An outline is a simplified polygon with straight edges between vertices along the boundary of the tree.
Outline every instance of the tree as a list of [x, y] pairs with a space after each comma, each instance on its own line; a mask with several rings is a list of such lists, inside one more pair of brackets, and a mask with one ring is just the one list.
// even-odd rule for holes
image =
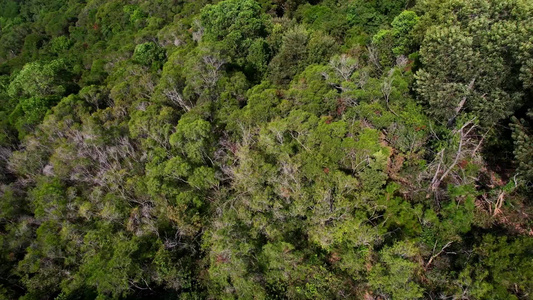
[[[524, 179], [528, 182], [528, 187], [533, 181], [533, 162], [530, 158], [532, 157], [533, 153], [533, 139], [531, 131], [531, 125], [524, 119], [520, 119], [520, 120], [513, 116], [511, 126], [513, 130], [514, 150], [514, 154], [516, 162], [518, 166], [517, 175]], [[530, 110], [528, 115], [533, 116], [533, 111]]]
[[[522, 76], [518, 69], [523, 68], [523, 62], [519, 59], [527, 49], [519, 47], [526, 42], [523, 30], [531, 30], [533, 23], [528, 16], [533, 7], [526, 2], [512, 1], [501, 3], [498, 1], [487, 3], [483, 1], [460, 1], [458, 2], [446, 2], [441, 9], [441, 21], [428, 29], [420, 51], [423, 67], [417, 74], [417, 89], [421, 101], [429, 107], [429, 114], [442, 123], [452, 123], [458, 114], [471, 113], [478, 118], [483, 126], [488, 126], [511, 115], [524, 101], [524, 94], [520, 86]], [[506, 12], [498, 15], [493, 14], [494, 10]], [[506, 48], [504, 44], [513, 46]]]
[[390, 247], [384, 248], [380, 253], [380, 260], [381, 262], [372, 267], [369, 276], [369, 284], [377, 293], [387, 296], [391, 296], [395, 299], [420, 299], [423, 295], [423, 290], [413, 279], [417, 271], [420, 267], [414, 260], [417, 255], [417, 250], [415, 246], [407, 242], [399, 242]]
[[10, 122], [18, 132], [18, 138], [22, 139], [34, 130], [36, 125], [40, 123], [51, 107], [52, 107], [58, 102], [56, 97], [51, 97], [42, 98], [38, 97], [30, 97], [32, 98], [22, 99], [11, 114], [10, 114], [8, 119]]
[[531, 279], [533, 275], [531, 272], [531, 253], [526, 250], [531, 243], [531, 239], [522, 237], [513, 240], [507, 237], [496, 237], [490, 234], [482, 236], [482, 241], [474, 249], [475, 257], [459, 275], [455, 282], [459, 288], [454, 295], [458, 295], [478, 298], [507, 299], [518, 299], [532, 290]]
[[153, 42], [146, 42], [148, 43], [138, 44], [135, 48], [132, 59], [136, 62], [142, 65], [146, 66], [150, 66], [154, 69], [160, 69], [164, 63], [165, 57], [166, 59], [165, 51], [158, 46], [158, 45]]
[[274, 58], [272, 60], [269, 65], [270, 71], [270, 76], [275, 83], [286, 83], [290, 81], [294, 75], [302, 71], [305, 66], [304, 63], [307, 57], [307, 45], [309, 38], [309, 34], [303, 26], [297, 26], [287, 31], [283, 36], [283, 40], [281, 48]]
[[9, 85], [8, 92], [11, 97], [43, 97], [55, 95], [60, 96], [64, 95], [70, 87], [66, 81], [69, 78], [64, 75], [68, 75], [67, 66], [64, 60], [59, 59], [45, 64], [38, 62], [26, 64]]
[[186, 157], [187, 157], [196, 163], [203, 163], [208, 156], [211, 150], [210, 147], [210, 135], [212, 128], [210, 123], [191, 113], [181, 118], [176, 127], [176, 132], [170, 136], [170, 144], [175, 147]]
[[391, 24], [393, 29], [382, 29], [373, 36], [372, 43], [378, 53], [380, 59], [380, 63], [385, 66], [393, 66], [397, 56], [403, 55], [407, 55], [411, 53], [414, 47], [413, 36], [412, 32], [419, 22], [419, 18], [415, 12], [406, 10], [394, 18]]
[[0, 3], [0, 8], [1, 14], [0, 12], [0, 17], [9, 18], [16, 18], [19, 12], [19, 6], [17, 2], [13, 1], [3, 1], [1, 2]]
[[[224, 55], [230, 58], [232, 62], [240, 66], [244, 66], [248, 56], [252, 53], [257, 52], [259, 45], [257, 39], [263, 38], [267, 35], [269, 28], [269, 21], [266, 14], [262, 13], [261, 8], [258, 3], [253, 0], [224, 0], [215, 5], [208, 5], [202, 9], [200, 17], [204, 30], [203, 42], [214, 42]], [[257, 67], [257, 60], [251, 57], [250, 59]]]

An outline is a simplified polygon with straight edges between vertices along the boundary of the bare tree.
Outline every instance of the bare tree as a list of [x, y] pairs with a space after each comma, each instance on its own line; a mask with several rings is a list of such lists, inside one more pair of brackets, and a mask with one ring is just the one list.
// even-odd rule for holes
[[329, 65], [333, 68], [338, 75], [344, 79], [344, 81], [349, 81], [350, 77], [357, 68], [359, 68], [359, 61], [356, 59], [349, 56], [345, 54], [341, 54], [343, 55], [333, 57], [330, 61]]
[[195, 19], [193, 25], [194, 25], [196, 30], [193, 31], [192, 35], [193, 39], [195, 42], [199, 42], [202, 38], [204, 34], [204, 28], [200, 21], [201, 20]]
[[[463, 108], [466, 102], [467, 98], [467, 96], [465, 95], [454, 110], [454, 115], [448, 120], [447, 125], [448, 127], [452, 127], [456, 119], [460, 112]], [[475, 82], [476, 78], [473, 78], [470, 83], [468, 87], [467, 86], [467, 91], [471, 91], [473, 89]]]
[[381, 74], [382, 72], [382, 67], [380, 63], [379, 56], [377, 49], [372, 45], [371, 45], [367, 47], [368, 52], [369, 60], [376, 68], [379, 73]]
[[434, 160], [429, 164], [426, 172], [421, 176], [428, 176], [432, 179], [428, 191], [427, 197], [437, 192], [441, 184], [444, 180], [448, 180], [452, 182], [456, 185], [462, 185], [476, 180], [476, 178], [467, 177], [462, 170], [461, 166], [471, 159], [476, 158], [479, 150], [487, 133], [482, 136], [475, 134], [478, 127], [475, 123], [475, 119], [471, 119], [463, 124], [460, 128], [456, 129], [452, 132], [453, 135], [449, 142], [450, 146], [439, 151], [436, 155]]
[[445, 244], [441, 249], [439, 252], [435, 253], [437, 244], [437, 241], [436, 241], [432, 251], [433, 255], [430, 258], [426, 264], [424, 268], [425, 272], [430, 267], [434, 259], [441, 255], [448, 247], [452, 245], [453, 241], [450, 241]]
[[8, 161], [12, 153], [11, 149], [10, 149], [6, 147], [0, 146], [0, 163], [3, 163]]
[[203, 64], [201, 68], [203, 72], [199, 74], [203, 79], [205, 83], [212, 87], [214, 86], [220, 77], [220, 70], [225, 63], [224, 60], [212, 55], [204, 55], [202, 58]]
[[386, 105], [389, 111], [391, 111], [394, 115], [398, 117], [398, 115], [395, 111], [390, 108], [389, 101], [390, 95], [392, 91], [392, 85], [394, 80], [393, 77], [394, 72], [394, 68], [390, 70], [389, 71], [387, 77], [386, 77], [381, 86], [381, 90], [384, 96], [386, 101]]
[[364, 88], [370, 77], [367, 71], [362, 71], [360, 74], [359, 79], [357, 83], [357, 85], [359, 88], [364, 90]]
[[405, 68], [407, 65], [409, 61], [409, 60], [405, 55], [401, 55], [396, 58], [396, 66], [400, 67], [401, 68]]
[[189, 101], [184, 99], [181, 93], [174, 87], [173, 88], [164, 90], [163, 93], [167, 98], [170, 102], [179, 107], [180, 107], [186, 111], [188, 111], [192, 108], [193, 104]]

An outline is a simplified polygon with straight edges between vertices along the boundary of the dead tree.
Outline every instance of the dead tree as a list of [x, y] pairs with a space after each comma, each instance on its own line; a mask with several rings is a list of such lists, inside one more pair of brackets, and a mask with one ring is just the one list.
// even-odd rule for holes
[[394, 69], [389, 70], [389, 71], [387, 76], [383, 82], [381, 86], [381, 90], [386, 101], [386, 105], [388, 110], [392, 112], [397, 118], [399, 116], [398, 115], [395, 111], [390, 108], [389, 102], [390, 96], [392, 92], [392, 86], [394, 79], [393, 80]]
[[347, 55], [343, 54], [344, 55], [334, 57], [330, 62], [330, 66], [334, 69], [336, 73], [346, 81], [350, 81], [351, 76], [359, 67], [359, 62], [358, 60]]
[[[454, 110], [454, 115], [448, 120], [447, 125], [448, 128], [452, 127], [456, 119], [460, 112], [463, 108], [466, 102], [467, 98], [467, 96], [465, 95]], [[467, 92], [471, 91], [473, 89], [476, 78], [473, 78], [469, 85], [467, 89]]]
[[442, 183], [446, 180], [451, 182], [456, 185], [461, 185], [473, 182], [476, 178], [467, 177], [462, 170], [463, 166], [470, 160], [475, 159], [482, 144], [485, 136], [480, 136], [476, 134], [477, 125], [474, 123], [475, 119], [471, 119], [463, 124], [460, 128], [454, 130], [450, 139], [448, 147], [444, 148], [437, 153], [434, 160], [429, 164], [427, 170], [423, 173], [422, 177], [430, 177], [431, 181], [426, 197], [429, 198], [431, 194], [436, 194]]
[[174, 87], [175, 88], [170, 89], [166, 89], [163, 93], [171, 103], [179, 107], [180, 107], [186, 111], [190, 111], [192, 107], [192, 103], [189, 101], [185, 100], [180, 92]]

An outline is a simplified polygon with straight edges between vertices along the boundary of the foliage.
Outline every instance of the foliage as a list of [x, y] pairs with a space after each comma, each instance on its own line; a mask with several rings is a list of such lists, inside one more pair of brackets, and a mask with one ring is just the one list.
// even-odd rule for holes
[[518, 0], [393, 0], [272, 0], [206, 0], [88, 1], [0, 0], [0, 299], [488, 299], [528, 299], [533, 292], [531, 221], [533, 115], [531, 101], [533, 81], [532, 4]]
[[[525, 96], [520, 86], [525, 83], [519, 69], [526, 70], [520, 57], [530, 50], [519, 46], [528, 43], [522, 32], [533, 31], [533, 24], [528, 16], [533, 7], [525, 2], [515, 1], [488, 2], [482, 1], [459, 1], [447, 3], [441, 9], [438, 16], [449, 21], [433, 25], [428, 29], [420, 51], [424, 68], [417, 74], [419, 95], [422, 101], [429, 106], [429, 113], [442, 122], [451, 121], [460, 113], [467, 112], [477, 117], [486, 127], [508, 117], [522, 105]], [[503, 12], [500, 14], [493, 14], [495, 10]], [[516, 45], [507, 49], [504, 45]], [[515, 26], [516, 22], [520, 22], [520, 26]]]
[[165, 58], [165, 54], [163, 50], [159, 48], [156, 44], [152, 42], [144, 43], [136, 46], [132, 57], [134, 61], [140, 64], [147, 66], [151, 66], [157, 69], [162, 65]]

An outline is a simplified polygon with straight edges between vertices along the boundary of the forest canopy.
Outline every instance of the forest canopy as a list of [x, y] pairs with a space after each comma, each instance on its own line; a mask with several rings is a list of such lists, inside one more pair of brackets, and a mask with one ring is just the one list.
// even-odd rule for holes
[[533, 288], [533, 2], [524, 0], [161, 0], [0, 0], [0, 299], [400, 299], [532, 299]]

